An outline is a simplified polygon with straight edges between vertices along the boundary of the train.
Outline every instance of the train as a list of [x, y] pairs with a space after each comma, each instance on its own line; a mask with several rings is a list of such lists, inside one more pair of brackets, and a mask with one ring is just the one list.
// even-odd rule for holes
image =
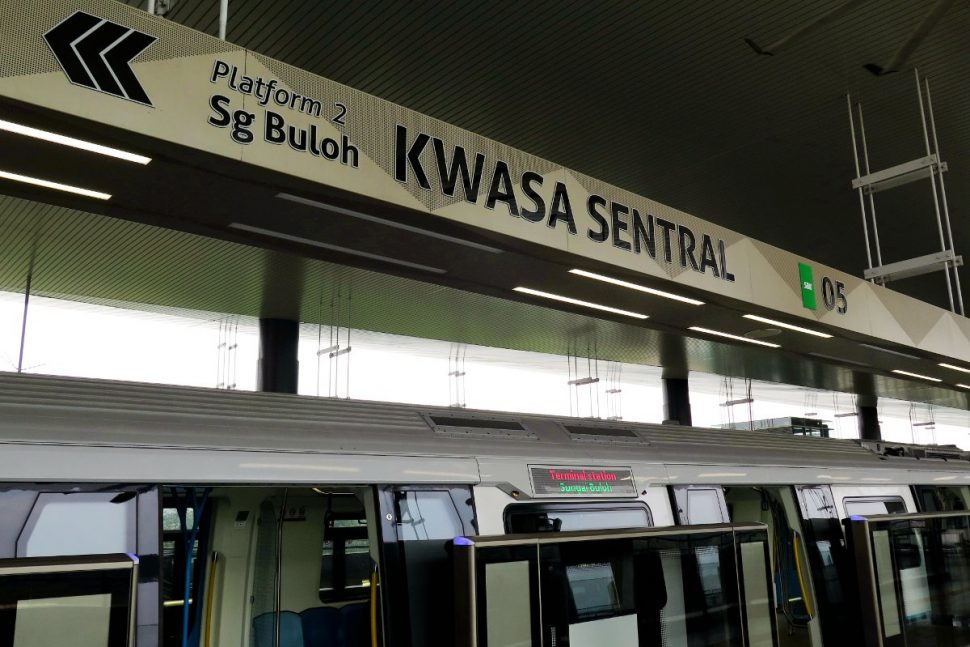
[[970, 642], [970, 455], [955, 448], [801, 436], [766, 430], [712, 429], [35, 375], [0, 373], [0, 645], [19, 647], [66, 644], [82, 647], [448, 647], [721, 646], [956, 645]]

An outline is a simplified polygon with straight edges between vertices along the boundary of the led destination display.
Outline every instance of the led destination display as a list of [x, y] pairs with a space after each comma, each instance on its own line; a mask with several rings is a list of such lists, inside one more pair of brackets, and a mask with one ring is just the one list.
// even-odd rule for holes
[[554, 466], [530, 466], [530, 470], [535, 496], [636, 496], [637, 493], [631, 469], [610, 467]]

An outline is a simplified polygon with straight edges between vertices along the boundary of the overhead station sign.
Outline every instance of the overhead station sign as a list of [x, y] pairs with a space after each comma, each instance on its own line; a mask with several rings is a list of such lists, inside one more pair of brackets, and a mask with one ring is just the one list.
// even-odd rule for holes
[[581, 270], [586, 259], [814, 321], [943, 354], [970, 347], [970, 321], [823, 266], [815, 265], [822, 307], [813, 308], [798, 266], [804, 259], [670, 207], [462, 129], [111, 0], [0, 0], [0, 96], [221, 156], [316, 183], [322, 192], [339, 190], [573, 254]]
[[620, 497], [636, 496], [637, 492], [631, 468], [622, 467], [545, 466], [544, 466], [529, 466], [535, 496], [555, 496], [559, 497], [578, 496], [586, 497], [591, 496]]

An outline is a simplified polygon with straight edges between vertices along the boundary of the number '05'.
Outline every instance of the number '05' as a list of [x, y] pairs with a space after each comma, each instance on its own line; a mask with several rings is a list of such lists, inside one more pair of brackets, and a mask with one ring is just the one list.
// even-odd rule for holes
[[833, 281], [828, 276], [822, 278], [822, 294], [825, 307], [829, 310], [837, 309], [838, 314], [846, 314], [848, 305], [845, 293], [845, 284], [840, 281]]

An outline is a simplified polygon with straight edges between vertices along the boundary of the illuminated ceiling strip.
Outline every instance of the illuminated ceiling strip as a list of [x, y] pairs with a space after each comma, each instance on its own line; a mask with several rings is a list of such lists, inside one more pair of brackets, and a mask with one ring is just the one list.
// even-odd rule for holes
[[230, 223], [229, 228], [248, 232], [341, 253], [427, 272], [438, 274], [446, 274], [447, 270], [411, 262], [330, 244], [310, 239], [274, 231], [239, 223]]
[[970, 385], [962, 384], [963, 383], [959, 383], [955, 386], [966, 389], [970, 389]]
[[772, 325], [822, 338], [832, 338], [832, 335], [816, 331], [795, 325], [751, 314], [744, 314], [744, 318]]
[[626, 316], [638, 319], [648, 319], [647, 315], [628, 311], [603, 305], [580, 300], [564, 296], [541, 291], [525, 287], [515, 287], [513, 291], [540, 297], [589, 308]]
[[970, 373], [970, 369], [957, 366], [945, 363], [939, 363], [938, 365], [941, 367], [966, 373]]
[[579, 269], [571, 269], [569, 272], [573, 274], [619, 286], [657, 296], [674, 300], [693, 305], [703, 305], [704, 302], [653, 288], [640, 285], [603, 275]]
[[71, 193], [87, 197], [103, 200], [109, 200], [112, 196], [109, 194], [46, 180], [7, 172], [0, 170], [0, 179], [5, 179], [50, 189]]
[[151, 162], [151, 158], [106, 146], [46, 131], [4, 120], [0, 120], [0, 130], [79, 149], [131, 162], [139, 164], [146, 165]]
[[755, 339], [748, 338], [724, 332], [718, 331], [696, 326], [691, 326], [689, 330], [695, 331], [726, 338], [772, 348], [780, 348], [780, 345]]
[[937, 383], [942, 382], [942, 380], [936, 378], [914, 373], [902, 370], [897, 369], [893, 369], [892, 373], [903, 375], [910, 377], [921, 379]]
[[502, 253], [501, 249], [428, 230], [336, 206], [287, 193], [277, 193], [276, 198], [328, 211], [374, 223], [468, 247], [482, 251], [498, 254]]

